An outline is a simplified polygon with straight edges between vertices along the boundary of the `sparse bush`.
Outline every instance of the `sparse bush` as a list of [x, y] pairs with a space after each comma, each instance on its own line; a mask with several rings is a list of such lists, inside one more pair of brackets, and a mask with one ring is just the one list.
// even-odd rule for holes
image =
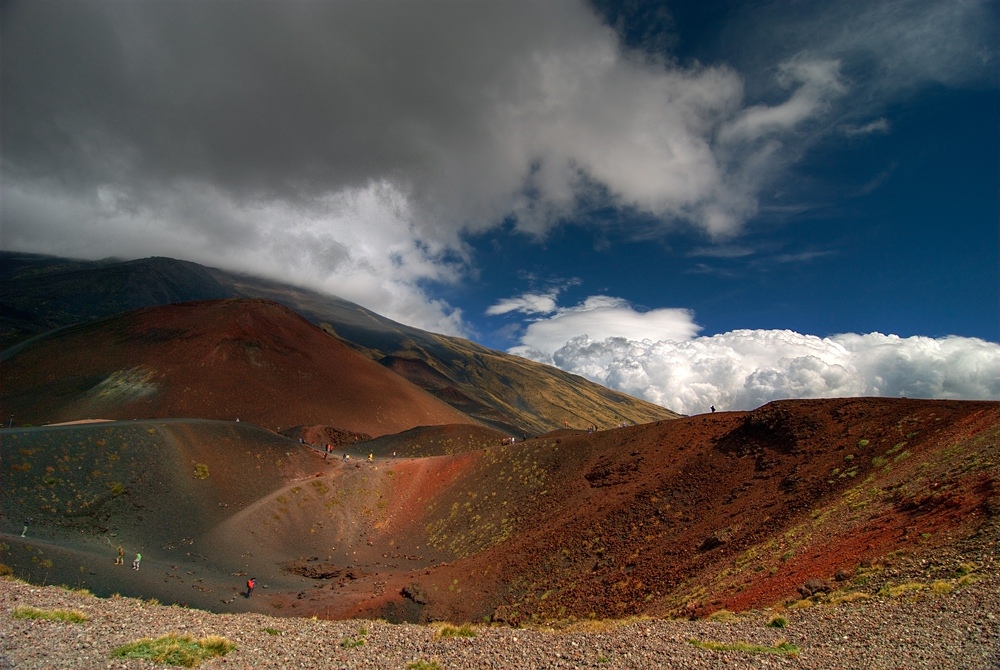
[[64, 621], [74, 623], [82, 623], [90, 620], [87, 616], [81, 612], [73, 610], [48, 610], [40, 609], [28, 606], [23, 606], [15, 609], [12, 613], [12, 617], [18, 619], [34, 619], [58, 621]]
[[780, 615], [773, 615], [766, 625], [772, 628], [783, 628], [787, 627], [789, 623], [787, 619]]
[[111, 652], [112, 658], [136, 658], [150, 660], [157, 663], [186, 667], [197, 667], [203, 660], [226, 655], [237, 647], [225, 638], [217, 636], [209, 636], [195, 641], [189, 636], [179, 636], [175, 634], [168, 634], [156, 639], [146, 638], [118, 647]]
[[197, 463], [195, 469], [195, 478], [200, 479], [207, 479], [209, 476], [209, 469], [207, 464], [201, 463]]

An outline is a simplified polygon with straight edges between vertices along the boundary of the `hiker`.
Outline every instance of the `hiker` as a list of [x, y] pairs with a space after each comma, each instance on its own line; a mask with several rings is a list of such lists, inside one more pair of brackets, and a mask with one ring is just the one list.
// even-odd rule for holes
[[716, 409], [713, 404], [710, 408], [711, 412], [714, 413], [716, 412]]
[[124, 565], [124, 552], [123, 548], [120, 544], [117, 549], [117, 556], [115, 560], [115, 565]]
[[373, 453], [370, 453], [368, 459], [369, 462], [372, 462], [373, 460]]
[[26, 533], [29, 525], [30, 519], [26, 517], [23, 523], [23, 528], [21, 536], [23, 539], [26, 535]]
[[326, 446], [326, 452], [324, 455], [324, 460], [327, 460], [328, 456], [332, 453], [333, 449], [332, 444], [328, 443]]
[[247, 582], [247, 587], [246, 598], [250, 598], [256, 584], [256, 579], [252, 576]]
[[135, 570], [139, 570], [139, 565], [141, 561], [142, 557], [141, 553], [137, 553], [136, 557], [133, 562], [132, 565], [132, 569]]

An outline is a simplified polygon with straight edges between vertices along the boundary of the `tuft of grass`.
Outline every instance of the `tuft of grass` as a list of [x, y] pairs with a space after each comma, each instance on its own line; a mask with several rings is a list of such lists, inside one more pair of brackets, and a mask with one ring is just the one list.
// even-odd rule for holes
[[179, 636], [175, 634], [167, 634], [156, 639], [146, 638], [118, 647], [111, 652], [112, 658], [135, 658], [182, 667], [196, 667], [203, 661], [211, 658], [224, 656], [237, 647], [222, 636], [209, 636], [195, 641], [189, 636]]
[[435, 661], [416, 660], [407, 664], [407, 670], [441, 670], [441, 666]]
[[277, 629], [270, 627], [266, 627], [262, 630], [269, 635], [275, 636], [276, 635], [283, 635], [283, 632]]
[[776, 628], [783, 628], [787, 627], [789, 623], [787, 619], [780, 615], [773, 615], [766, 625], [767, 627]]
[[367, 627], [361, 627], [356, 635], [352, 636], [347, 636], [341, 641], [340, 646], [344, 648], [356, 648], [364, 645], [366, 641], [365, 639], [368, 633]]
[[724, 609], [713, 611], [707, 618], [712, 621], [725, 622], [727, 623], [733, 622], [738, 620], [738, 616], [731, 611]]
[[835, 605], [843, 603], [849, 603], [861, 600], [865, 600], [871, 597], [869, 593], [854, 591], [849, 592], [839, 592], [831, 595], [827, 602], [831, 605]]
[[48, 610], [40, 609], [28, 606], [23, 606], [15, 609], [12, 613], [12, 617], [18, 619], [34, 619], [58, 621], [65, 621], [73, 623], [82, 623], [90, 620], [87, 616], [81, 612], [74, 610]]
[[689, 639], [688, 642], [697, 648], [715, 651], [737, 651], [751, 653], [762, 653], [795, 656], [801, 651], [798, 647], [783, 639], [778, 641], [772, 646], [767, 646], [744, 642], [721, 643], [721, 642], [697, 640], [698, 639]]
[[954, 575], [956, 577], [961, 577], [972, 573], [976, 568], [975, 564], [969, 563], [963, 563], [955, 570]]
[[931, 589], [934, 593], [941, 594], [946, 594], [951, 592], [954, 587], [952, 583], [948, 581], [944, 580], [935, 580], [931, 585]]
[[962, 576], [957, 580], [957, 586], [961, 587], [969, 585], [976, 582], [979, 578], [974, 574], [969, 573]]
[[207, 479], [209, 476], [209, 468], [207, 464], [201, 463], [197, 463], [195, 469], [195, 478], [200, 479]]
[[895, 598], [911, 593], [923, 590], [928, 587], [924, 584], [919, 582], [908, 582], [894, 586], [888, 585], [884, 586], [879, 590], [878, 595], [883, 596], [889, 596]]
[[438, 636], [442, 638], [465, 637], [469, 638], [477, 636], [477, 633], [471, 625], [467, 624], [463, 624], [462, 626], [457, 627], [449, 625], [442, 626], [438, 631]]

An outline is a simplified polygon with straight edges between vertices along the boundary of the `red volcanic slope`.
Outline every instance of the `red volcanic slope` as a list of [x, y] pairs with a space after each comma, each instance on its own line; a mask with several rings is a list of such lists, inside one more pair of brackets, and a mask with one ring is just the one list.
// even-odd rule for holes
[[297, 613], [338, 617], [384, 616], [390, 619], [516, 621], [619, 616], [702, 614], [721, 608], [737, 611], [799, 599], [797, 588], [813, 578], [848, 590], [884, 577], [881, 566], [911, 559], [922, 579], [954, 576], [945, 557], [972, 547], [970, 556], [996, 546], [1000, 524], [1000, 403], [887, 399], [838, 399], [776, 402], [751, 412], [718, 413], [585, 435], [550, 437], [458, 455], [391, 464], [393, 476], [381, 478], [384, 468], [368, 473], [370, 498], [342, 523], [357, 536], [331, 536], [327, 545], [352, 542], [349, 553], [329, 558], [337, 566], [353, 565], [357, 579], [283, 602]]
[[[751, 412], [723, 412], [587, 434], [563, 431], [511, 445], [500, 445], [501, 435], [475, 426], [441, 426], [386, 436], [351, 449], [352, 457], [326, 459], [313, 447], [241, 424], [197, 421], [127, 422], [6, 431], [1, 495], [12, 551], [9, 562], [18, 577], [78, 584], [102, 593], [120, 592], [228, 611], [254, 610], [304, 616], [503, 622], [639, 615], [702, 615], [721, 608], [737, 611], [800, 599], [798, 587], [815, 578], [842, 590], [870, 592], [912, 580], [955, 584], [956, 570], [993, 570], [1000, 533], [1000, 402], [855, 398], [774, 402]], [[113, 566], [107, 555], [110, 538], [144, 554], [143, 582]], [[233, 598], [241, 571], [253, 571], [262, 582], [260, 598]], [[54, 565], [42, 572], [31, 550], [40, 541]], [[18, 519], [33, 517], [31, 540], [20, 542]]]
[[227, 300], [178, 304], [140, 310], [58, 332], [22, 349], [2, 366], [2, 398], [4, 408], [20, 426], [99, 417], [119, 419], [181, 417], [248, 421], [275, 431], [292, 426], [325, 424], [378, 437], [422, 425], [477, 422], [330, 336], [280, 304], [263, 300]]

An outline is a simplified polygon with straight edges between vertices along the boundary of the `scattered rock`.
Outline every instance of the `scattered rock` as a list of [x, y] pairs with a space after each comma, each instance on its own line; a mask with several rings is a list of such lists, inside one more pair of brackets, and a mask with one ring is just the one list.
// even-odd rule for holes
[[798, 591], [802, 596], [804, 598], [808, 598], [814, 595], [830, 592], [830, 587], [824, 580], [813, 578], [808, 580], [802, 585], [798, 587]]
[[400, 593], [404, 597], [420, 605], [426, 605], [429, 601], [429, 600], [422, 588], [416, 584], [412, 584], [403, 588]]

